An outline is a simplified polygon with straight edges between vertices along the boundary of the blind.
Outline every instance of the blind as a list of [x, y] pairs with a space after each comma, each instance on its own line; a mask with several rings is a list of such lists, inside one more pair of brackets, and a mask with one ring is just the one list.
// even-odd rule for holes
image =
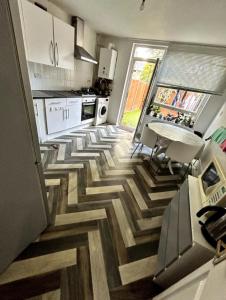
[[178, 88], [210, 93], [222, 95], [226, 87], [226, 49], [222, 47], [208, 47], [202, 46], [180, 45], [171, 45], [168, 50], [161, 68], [158, 80], [158, 85], [167, 86], [172, 86]]

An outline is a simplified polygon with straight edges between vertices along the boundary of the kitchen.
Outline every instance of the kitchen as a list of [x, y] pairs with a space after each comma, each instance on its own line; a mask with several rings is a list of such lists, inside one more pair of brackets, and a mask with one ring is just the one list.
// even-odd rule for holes
[[[27, 1], [22, 1], [20, 9], [25, 46], [27, 58], [29, 62], [29, 72], [34, 102], [36, 119], [40, 142], [50, 139], [66, 130], [86, 124], [93, 124], [94, 120], [96, 125], [106, 122], [108, 109], [109, 93], [108, 85], [102, 92], [99, 87], [98, 83], [95, 91], [89, 87], [92, 85], [93, 73], [93, 65], [98, 63], [83, 47], [83, 45], [90, 48], [92, 54], [95, 50], [95, 33], [86, 26], [81, 18], [73, 17], [72, 22], [73, 26], [66, 23], [37, 6]], [[113, 79], [117, 55], [117, 50], [103, 48], [100, 55], [98, 76], [108, 82], [112, 81]], [[90, 45], [85, 44], [84, 35], [91, 35]], [[48, 31], [44, 36], [43, 32], [48, 25]], [[40, 28], [40, 19], [43, 19], [42, 24], [43, 28]], [[96, 102], [97, 95], [94, 92], [101, 94]]]
[[[117, 36], [115, 20], [120, 11], [128, 17], [127, 7], [138, 17], [149, 17], [151, 1], [134, 1], [134, 7], [128, 0], [123, 4], [106, 4], [111, 22], [102, 22], [98, 12], [99, 6], [93, 6], [93, 24], [86, 14], [89, 5], [81, 1], [78, 7], [70, 1], [51, 1], [3, 0], [0, 5], [1, 55], [1, 89], [2, 101], [1, 122], [3, 131], [1, 152], [1, 237], [4, 242], [0, 248], [0, 293], [1, 299], [115, 299], [175, 299], [182, 296], [180, 286], [184, 288], [183, 295], [185, 299], [194, 299], [215, 293], [219, 299], [225, 299], [216, 291], [223, 288], [225, 260], [225, 240], [223, 235], [225, 208], [225, 145], [225, 68], [224, 37], [203, 35], [202, 46], [195, 35], [180, 36], [179, 30], [175, 43], [172, 35], [164, 36], [164, 31], [159, 31], [159, 40], [151, 27], [152, 39], [141, 33], [131, 24], [126, 33], [123, 26], [124, 18], [118, 18], [122, 36]], [[153, 64], [155, 68], [141, 111], [141, 115], [135, 131], [121, 126], [122, 115], [126, 104], [128, 88], [133, 70], [133, 63], [135, 59]], [[182, 50], [187, 66], [192, 60], [197, 68], [191, 68], [179, 77], [194, 79], [194, 69], [198, 79], [207, 71], [215, 76], [202, 81], [180, 81], [181, 89], [178, 84], [167, 84], [173, 78], [164, 64], [177, 55], [182, 56], [177, 45], [181, 42], [187, 43]], [[195, 119], [186, 126], [181, 114], [181, 124], [165, 118], [160, 111], [153, 117], [153, 113], [145, 114], [154, 102], [164, 108], [184, 113], [184, 99], [193, 101], [185, 113], [193, 113]], [[136, 56], [136, 46], [151, 50], [151, 55], [164, 48], [166, 57]], [[199, 92], [205, 92], [208, 97], [196, 111], [192, 111], [194, 103], [199, 102], [185, 88]], [[156, 88], [172, 89], [175, 95], [171, 103], [162, 101], [164, 93], [156, 92]], [[214, 215], [217, 220], [218, 227], [209, 213], [200, 209], [210, 203], [221, 207]], [[184, 146], [173, 162], [167, 155], [174, 144]], [[191, 146], [195, 149], [194, 155], [190, 155], [188, 161], [179, 160]], [[143, 137], [144, 131], [154, 134], [144, 142]], [[140, 65], [135, 71], [134, 81], [140, 76]], [[208, 71], [202, 62], [208, 60], [210, 67]], [[163, 66], [164, 73], [159, 73], [159, 64]], [[207, 214], [206, 224], [202, 218], [202, 213]], [[168, 141], [166, 146], [162, 142], [161, 136]], [[211, 291], [209, 287], [213, 282], [217, 283]], [[198, 156], [198, 149], [203, 156]]]

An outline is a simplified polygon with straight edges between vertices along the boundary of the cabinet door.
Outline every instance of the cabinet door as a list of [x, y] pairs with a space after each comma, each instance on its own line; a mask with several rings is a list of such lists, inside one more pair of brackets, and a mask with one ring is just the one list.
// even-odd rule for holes
[[67, 24], [55, 17], [53, 17], [54, 23], [54, 32], [55, 48], [55, 52], [56, 66], [63, 68], [70, 69], [74, 69], [74, 38], [75, 32], [74, 27], [71, 26]]
[[187, 276], [157, 296], [152, 299], [154, 300], [192, 300], [222, 300], [226, 299], [226, 284], [225, 286], [226, 278], [226, 260], [225, 260], [216, 265], [213, 265], [212, 261], [204, 265]]
[[49, 65], [54, 65], [54, 56], [53, 31], [52, 16], [47, 12], [43, 10], [31, 3], [26, 0], [22, 0], [22, 11], [24, 27], [26, 43], [27, 53], [27, 60], [33, 62]]
[[82, 103], [82, 99], [80, 98], [73, 98], [71, 99], [67, 99], [67, 112], [68, 110], [67, 118], [67, 128], [71, 128], [75, 126], [79, 126], [81, 123], [81, 117]]
[[66, 99], [60, 99], [54, 98], [56, 99], [46, 99], [45, 102], [46, 112], [47, 130], [48, 134], [49, 134], [61, 131], [66, 129], [67, 127], [66, 107]]

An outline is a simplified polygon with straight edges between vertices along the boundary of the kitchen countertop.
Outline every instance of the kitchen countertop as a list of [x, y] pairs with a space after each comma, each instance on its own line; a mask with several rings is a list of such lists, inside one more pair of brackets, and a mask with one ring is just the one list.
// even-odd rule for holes
[[[90, 97], [89, 95], [83, 96], [81, 94], [69, 91], [65, 91], [57, 90], [59, 91], [51, 90], [32, 90], [32, 93], [33, 99], [42, 99], [59, 98], [75, 98]], [[96, 98], [107, 98], [111, 96], [97, 95], [96, 94]]]
[[59, 91], [41, 90], [33, 90], [32, 93], [33, 99], [41, 99], [58, 98], [82, 98], [82, 96], [78, 94], [74, 93], [70, 91]]

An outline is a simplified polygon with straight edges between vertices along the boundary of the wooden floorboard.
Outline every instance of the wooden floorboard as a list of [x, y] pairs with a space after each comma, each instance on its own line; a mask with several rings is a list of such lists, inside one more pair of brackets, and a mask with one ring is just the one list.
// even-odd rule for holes
[[35, 242], [28, 246], [0, 277], [0, 299], [15, 300], [24, 299], [41, 300], [64, 300], [77, 299], [81, 300], [134, 299], [150, 299], [160, 290], [151, 282], [151, 277], [154, 273], [162, 219], [165, 207], [176, 193], [180, 179], [177, 174], [172, 176], [165, 169], [163, 174], [153, 175], [152, 165], [143, 160], [142, 152], [130, 158], [132, 147], [132, 135], [116, 126], [104, 124], [100, 126], [87, 128], [69, 133], [40, 145], [46, 188], [51, 216], [51, 225], [39, 236]]

